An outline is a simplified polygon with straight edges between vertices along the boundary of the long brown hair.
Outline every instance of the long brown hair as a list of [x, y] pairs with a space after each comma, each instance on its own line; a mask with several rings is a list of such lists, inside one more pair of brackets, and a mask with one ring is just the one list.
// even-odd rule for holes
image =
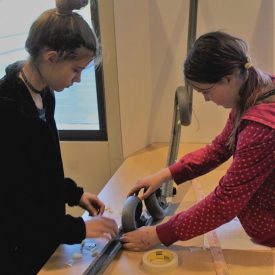
[[240, 76], [245, 80], [239, 92], [240, 99], [236, 107], [236, 115], [232, 132], [228, 141], [229, 147], [234, 147], [236, 140], [238, 127], [240, 123], [242, 116], [251, 106], [255, 105], [260, 95], [261, 90], [265, 87], [273, 84], [270, 75], [256, 68], [250, 63], [250, 59], [248, 53], [248, 44], [242, 39], [220, 31], [203, 34], [197, 39], [190, 50], [184, 63], [184, 75], [186, 79], [201, 83], [216, 83], [222, 80], [226, 76], [231, 74], [237, 70], [240, 72]]

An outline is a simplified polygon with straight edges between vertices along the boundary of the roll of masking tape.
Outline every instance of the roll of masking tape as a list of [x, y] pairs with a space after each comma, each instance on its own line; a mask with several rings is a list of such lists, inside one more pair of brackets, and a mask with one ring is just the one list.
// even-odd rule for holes
[[169, 272], [175, 269], [178, 265], [178, 258], [177, 254], [169, 250], [159, 249], [154, 249], [156, 250], [151, 250], [147, 252], [143, 255], [142, 261], [143, 267], [145, 271], [151, 274], [160, 274]]

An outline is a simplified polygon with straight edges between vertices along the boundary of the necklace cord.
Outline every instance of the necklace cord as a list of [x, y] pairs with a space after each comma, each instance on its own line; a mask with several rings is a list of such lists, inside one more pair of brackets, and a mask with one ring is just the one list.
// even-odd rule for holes
[[40, 90], [39, 90], [35, 88], [34, 87], [31, 83], [27, 78], [22, 68], [21, 71], [20, 70], [23, 79], [25, 83], [31, 91], [37, 94], [41, 94], [44, 89]]

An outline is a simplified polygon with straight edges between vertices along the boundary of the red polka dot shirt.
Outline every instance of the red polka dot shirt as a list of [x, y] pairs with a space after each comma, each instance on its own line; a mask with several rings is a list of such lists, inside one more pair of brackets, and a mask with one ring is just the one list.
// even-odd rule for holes
[[247, 234], [256, 242], [273, 247], [275, 246], [275, 103], [263, 103], [250, 108], [243, 117], [239, 129], [236, 147], [233, 153], [227, 144], [232, 127], [233, 112], [231, 112], [225, 127], [221, 134], [215, 138], [212, 144], [186, 155], [176, 163], [169, 167], [174, 180], [178, 184], [188, 180], [193, 179], [214, 169], [227, 160], [233, 155], [233, 160], [231, 165], [224, 176], [220, 179], [219, 183], [215, 190], [199, 202], [187, 210], [180, 213], [174, 216], [167, 222], [157, 226], [157, 233], [160, 241], [166, 245], [169, 245], [178, 240], [187, 240], [210, 231], [231, 220], [237, 216]]

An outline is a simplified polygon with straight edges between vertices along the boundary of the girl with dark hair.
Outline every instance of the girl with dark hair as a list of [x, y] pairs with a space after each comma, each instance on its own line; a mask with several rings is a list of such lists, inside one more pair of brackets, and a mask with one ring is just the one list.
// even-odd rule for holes
[[141, 250], [147, 249], [159, 243], [170, 245], [178, 240], [187, 240], [210, 231], [228, 222], [237, 216], [246, 232], [254, 242], [271, 247], [275, 246], [275, 131], [275, 81], [273, 76], [263, 72], [254, 67], [248, 53], [248, 47], [245, 41], [223, 32], [211, 32], [203, 35], [197, 39], [188, 54], [184, 64], [184, 72], [185, 80], [197, 91], [203, 95], [206, 101], [212, 101], [218, 105], [231, 109], [229, 118], [222, 133], [216, 137], [210, 145], [184, 156], [177, 162], [153, 175], [140, 179], [130, 191], [128, 195], [137, 193], [145, 187], [146, 191], [140, 196], [143, 200], [161, 186], [163, 182], [172, 179], [178, 184], [208, 173], [233, 156], [231, 165], [213, 192], [189, 209], [174, 216], [167, 222], [156, 226], [142, 227], [135, 231], [124, 234], [121, 239], [126, 249]]
[[[101, 237], [110, 238], [116, 235], [118, 230], [116, 222], [112, 219], [102, 216], [105, 208], [104, 203], [99, 200], [96, 195], [84, 192], [72, 179], [64, 177], [58, 134], [54, 118], [55, 102], [54, 91], [60, 91], [76, 82], [80, 82], [82, 70], [93, 60], [98, 59], [98, 44], [97, 39], [93, 31], [81, 16], [73, 11], [87, 5], [88, 0], [56, 0], [56, 8], [44, 12], [32, 25], [25, 45], [30, 56], [27, 61], [17, 62], [7, 67], [6, 74], [0, 81], [0, 118], [1, 130], [0, 141], [1, 147], [0, 162], [2, 183], [1, 190], [1, 248], [3, 252], [1, 263], [1, 274], [36, 274], [60, 244], [65, 243], [70, 244], [79, 243], [85, 238]], [[91, 217], [84, 221], [81, 217], [73, 217], [65, 213], [65, 203], [71, 206], [78, 205], [89, 212]]]

